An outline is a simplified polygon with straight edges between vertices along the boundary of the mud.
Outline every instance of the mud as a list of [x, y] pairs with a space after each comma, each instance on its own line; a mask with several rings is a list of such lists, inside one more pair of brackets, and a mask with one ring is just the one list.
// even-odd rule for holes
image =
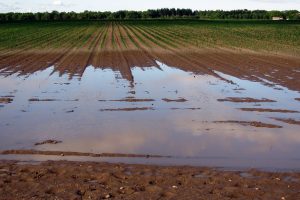
[[64, 156], [76, 156], [95, 157], [130, 157], [135, 158], [133, 157], [146, 158], [151, 158], [149, 157], [156, 158], [167, 158], [170, 156], [152, 155], [147, 155], [135, 154], [131, 154], [111, 153], [100, 153], [102, 154], [94, 153], [86, 153], [80, 152], [60, 151], [48, 151], [30, 150], [6, 150], [0, 152], [1, 155], [45, 155]]
[[275, 109], [259, 108], [238, 108], [243, 111], [256, 112], [269, 112], [284, 113], [299, 113], [299, 111], [292, 110], [280, 109]]
[[32, 99], [28, 99], [28, 101], [33, 102], [40, 102], [38, 101], [45, 102], [57, 101], [61, 101], [62, 100], [54, 99], [44, 99], [34, 98], [30, 98]]
[[196, 108], [171, 108], [171, 110], [201, 110], [201, 108], [200, 108], [194, 107]]
[[298, 120], [297, 120], [290, 118], [271, 118], [276, 120], [279, 121], [284, 122], [284, 123], [296, 125], [300, 125], [300, 121]]
[[133, 97], [133, 98], [118, 99], [116, 100], [100, 100], [98, 101], [102, 101], [106, 102], [104, 101], [119, 102], [152, 102], [156, 100], [152, 99], [138, 99]]
[[184, 98], [172, 99], [166, 98], [161, 99], [166, 102], [184, 102], [189, 101]]
[[223, 99], [218, 99], [219, 102], [226, 102], [243, 103], [254, 103], [271, 102], [276, 102], [275, 100], [267, 99], [268, 98], [256, 99], [248, 97], [228, 97]]
[[[300, 174], [295, 172], [285, 173], [263, 172], [255, 170], [246, 171], [251, 175], [256, 177], [255, 179], [244, 177], [239, 174], [243, 173], [239, 171], [222, 171], [210, 168], [180, 167], [141, 165], [116, 164], [83, 162], [72, 162], [62, 161], [58, 162], [26, 163], [19, 163], [15, 161], [2, 161], [0, 164], [0, 199], [99, 199], [234, 199], [299, 199], [300, 181]], [[295, 181], [291, 181], [285, 177], [291, 177]]]
[[213, 123], [222, 123], [239, 124], [245, 126], [251, 126], [261, 128], [282, 128], [282, 126], [272, 124], [262, 123], [264, 122], [250, 121], [239, 121], [229, 120], [227, 121], [216, 121]]
[[154, 110], [154, 108], [150, 107], [135, 107], [133, 108], [120, 108], [104, 109], [100, 109], [101, 112], [108, 111], [141, 111], [150, 110]]
[[295, 100], [300, 101], [300, 98], [295, 98]]
[[46, 140], [44, 141], [35, 143], [36, 146], [40, 145], [49, 144], [55, 144], [62, 143], [62, 141], [54, 140]]
[[14, 100], [12, 98], [2, 97], [0, 97], [0, 103], [7, 104], [12, 102]]
[[[277, 85], [281, 85], [293, 90], [300, 91], [300, 83], [298, 79], [298, 74], [292, 71], [300, 66], [300, 60], [297, 58], [284, 57], [276, 55], [258, 55], [254, 53], [237, 52], [224, 49], [220, 50], [218, 49], [188, 50], [178, 50], [160, 49], [158, 46], [154, 51], [141, 46], [141, 49], [135, 50], [124, 50], [120, 51], [112, 50], [108, 51], [102, 50], [92, 53], [86, 50], [76, 50], [67, 54], [63, 51], [57, 51], [55, 56], [46, 52], [33, 53], [25, 52], [15, 55], [10, 59], [15, 63], [11, 65], [8, 60], [0, 69], [0, 74], [5, 75], [19, 74], [24, 75], [32, 74], [36, 72], [51, 66], [55, 66], [54, 72], [58, 72], [60, 75], [67, 74], [72, 78], [77, 77], [81, 77], [87, 66], [91, 65], [97, 68], [110, 68], [121, 73], [121, 77], [133, 82], [132, 67], [141, 67], [157, 66], [156, 61], [162, 62], [170, 66], [176, 67], [180, 69], [198, 74], [207, 74], [215, 76], [221, 79], [223, 78], [214, 72], [217, 71], [236, 77], [253, 81], [261, 82], [271, 87], [277, 88]], [[24, 59], [18, 59], [18, 56], [24, 56], [33, 61], [29, 63], [24, 63]], [[39, 62], [36, 59], [43, 60]], [[94, 57], [89, 59], [89, 56]]]

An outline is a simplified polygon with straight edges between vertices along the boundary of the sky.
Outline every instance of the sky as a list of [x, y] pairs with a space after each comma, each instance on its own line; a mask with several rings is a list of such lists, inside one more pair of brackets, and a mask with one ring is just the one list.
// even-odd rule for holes
[[194, 10], [213, 10], [220, 9], [224, 10], [243, 9], [247, 9], [252, 10], [256, 9], [273, 10], [288, 10], [293, 9], [300, 10], [300, 0], [117, 0], [53, 0], [0, 0], [0, 13], [13, 12], [40, 12], [57, 10], [58, 11], [73, 11], [78, 12], [86, 10], [95, 11], [106, 11], [129, 10], [143, 10], [161, 8], [190, 8]]

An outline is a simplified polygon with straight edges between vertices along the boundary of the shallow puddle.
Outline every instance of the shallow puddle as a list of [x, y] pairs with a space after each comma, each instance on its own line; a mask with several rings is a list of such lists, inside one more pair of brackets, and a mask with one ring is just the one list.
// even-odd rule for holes
[[[120, 72], [109, 69], [96, 69], [91, 66], [87, 68], [81, 78], [74, 78], [70, 80], [68, 75], [61, 76], [57, 73], [53, 73], [53, 67], [33, 74], [26, 77], [14, 75], [0, 78], [0, 97], [7, 98], [8, 95], [10, 100], [0, 104], [0, 150], [17, 149], [31, 149], [53, 151], [71, 151], [80, 152], [137, 154], [171, 156], [171, 158], [152, 158], [148, 159], [136, 158], [81, 158], [87, 160], [102, 160], [150, 164], [186, 164], [203, 166], [293, 169], [300, 169], [300, 144], [299, 125], [286, 123], [275, 119], [289, 119], [300, 120], [300, 113], [293, 113], [244, 111], [240, 108], [255, 108], [300, 111], [299, 102], [299, 93], [275, 84], [265, 85], [261, 83], [244, 80], [215, 71], [222, 79], [207, 75], [198, 75], [167, 66], [162, 63], [157, 62], [159, 67], [132, 68], [132, 77], [128, 80], [123, 78]], [[242, 102], [218, 101], [218, 99], [229, 99], [232, 98], [251, 98], [251, 102]], [[63, 143], [52, 144], [34, 145], [45, 140], [57, 140]], [[33, 159], [42, 157], [33, 155], [26, 157]], [[261, 123], [274, 126], [254, 126]], [[252, 99], [260, 99], [259, 104]], [[1, 155], [0, 159], [9, 156]], [[264, 99], [273, 100], [264, 102]]]

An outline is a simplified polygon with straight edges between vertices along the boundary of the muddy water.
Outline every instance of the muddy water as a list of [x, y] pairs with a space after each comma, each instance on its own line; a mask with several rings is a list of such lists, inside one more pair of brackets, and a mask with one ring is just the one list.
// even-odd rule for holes
[[[274, 118], [294, 119], [300, 121], [300, 113], [262, 112], [247, 112], [239, 108], [261, 108], [300, 111], [299, 100], [299, 93], [277, 85], [244, 80], [215, 71], [221, 78], [217, 78], [209, 75], [198, 75], [167, 66], [162, 63], [157, 62], [159, 67], [132, 68], [132, 78], [128, 80], [123, 78], [121, 73], [107, 69], [96, 69], [91, 66], [87, 68], [82, 77], [70, 79], [68, 75], [60, 75], [54, 72], [52, 67], [25, 77], [14, 75], [0, 78], [0, 97], [5, 98], [11, 98], [11, 102], [0, 102], [0, 150], [17, 149], [29, 149], [53, 151], [69, 151], [99, 153], [116, 153], [157, 155], [170, 156], [172, 158], [98, 158], [76, 157], [38, 156], [23, 156], [1, 155], [0, 159], [10, 158], [39, 160], [48, 159], [95, 160], [117, 162], [141, 163], [154, 164], [183, 164], [237, 168], [252, 167], [268, 169], [300, 169], [300, 144], [299, 125], [285, 123]], [[240, 103], [217, 100], [229, 97], [248, 97], [256, 99], [270, 99], [276, 102], [248, 102]], [[56, 144], [48, 144], [36, 146], [33, 144], [50, 139], [55, 139], [63, 142]], [[258, 122], [267, 125], [261, 127], [249, 122]]]

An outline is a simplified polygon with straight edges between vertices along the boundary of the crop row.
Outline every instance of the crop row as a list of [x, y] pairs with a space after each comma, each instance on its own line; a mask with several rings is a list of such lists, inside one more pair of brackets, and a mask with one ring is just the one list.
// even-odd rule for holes
[[4, 24], [0, 25], [0, 54], [2, 55], [12, 51], [20, 51], [36, 49], [41, 49], [45, 50], [71, 48], [79, 50], [97, 50], [108, 51], [138, 49], [143, 49], [162, 50], [169, 49], [176, 50], [193, 48], [214, 47], [239, 48], [258, 50], [266, 50], [299, 55], [300, 49], [300, 24], [295, 22], [287, 24], [281, 23], [266, 24], [262, 23], [255, 24], [251, 23], [218, 22], [209, 22], [193, 21], [189, 22], [163, 21], [100, 21], [91, 22], [66, 22], [42, 23]]

